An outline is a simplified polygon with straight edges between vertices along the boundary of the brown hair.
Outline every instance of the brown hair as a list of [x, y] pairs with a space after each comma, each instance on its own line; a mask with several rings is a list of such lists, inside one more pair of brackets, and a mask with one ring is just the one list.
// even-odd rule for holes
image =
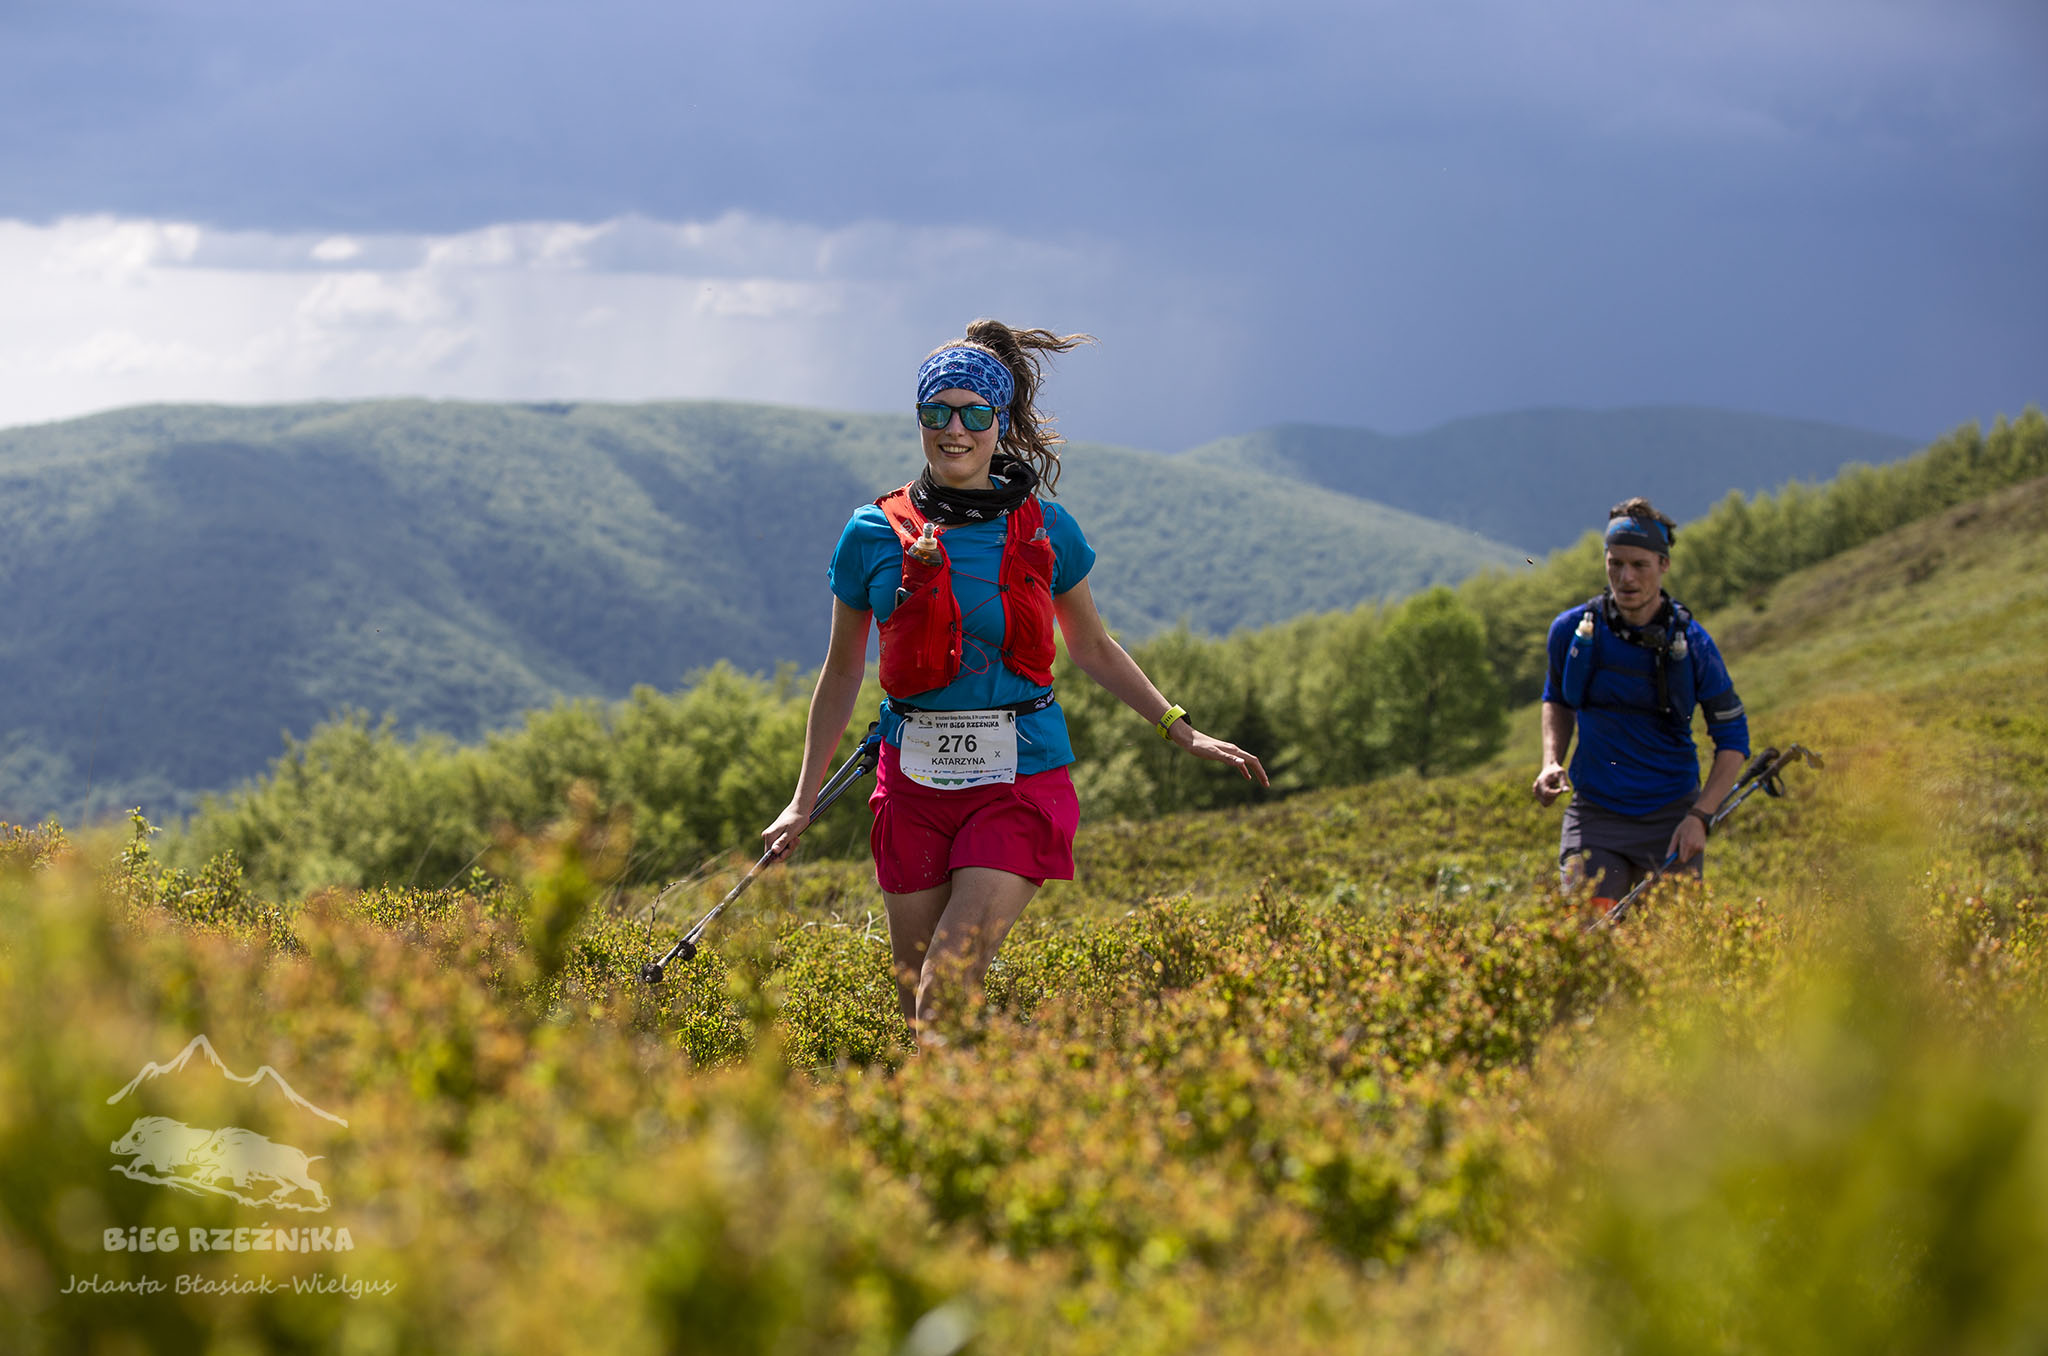
[[1039, 474], [1039, 490], [1053, 496], [1060, 472], [1060, 459], [1055, 447], [1065, 440], [1052, 428], [1053, 418], [1038, 411], [1034, 403], [1044, 377], [1044, 354], [1067, 352], [1083, 344], [1097, 342], [1088, 334], [1058, 335], [1047, 329], [1014, 329], [997, 320], [981, 318], [967, 325], [963, 339], [951, 341], [932, 352], [963, 346], [979, 348], [995, 356], [1010, 371], [1016, 387], [1008, 410], [1010, 427], [1002, 436], [998, 447], [1028, 462]]
[[1675, 520], [1655, 508], [1647, 498], [1636, 495], [1613, 506], [1609, 512], [1609, 520], [1623, 517], [1654, 521], [1663, 525], [1666, 530], [1667, 541], [1675, 540], [1677, 525]]

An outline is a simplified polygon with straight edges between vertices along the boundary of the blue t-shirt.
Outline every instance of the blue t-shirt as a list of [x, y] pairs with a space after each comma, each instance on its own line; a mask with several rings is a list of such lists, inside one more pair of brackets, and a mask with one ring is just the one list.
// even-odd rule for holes
[[[1595, 605], [1595, 662], [1581, 707], [1576, 711], [1577, 745], [1568, 770], [1575, 793], [1601, 808], [1622, 815], [1645, 815], [1697, 792], [1700, 786], [1698, 758], [1688, 709], [1683, 726], [1665, 716], [1657, 703], [1654, 651], [1622, 638], [1609, 628], [1603, 609]], [[1717, 750], [1749, 751], [1746, 717], [1718, 648], [1695, 619], [1687, 627], [1688, 662], [1693, 666], [1695, 701], [1706, 711], [1709, 733]], [[1548, 668], [1542, 701], [1565, 705], [1563, 671], [1573, 635], [1588, 607], [1582, 603], [1560, 614], [1552, 623], [1547, 638]]]
[[[941, 536], [952, 568], [953, 590], [961, 610], [963, 635], [960, 672], [952, 684], [914, 696], [914, 705], [931, 710], [986, 710], [1032, 700], [1049, 690], [1009, 670], [1000, 659], [1005, 614], [996, 586], [1008, 526], [1006, 514], [992, 521], [948, 527]], [[844, 528], [827, 574], [833, 594], [850, 607], [871, 610], [879, 624], [893, 613], [902, 576], [903, 547], [882, 509], [870, 503], [857, 510]], [[1057, 704], [1018, 717], [1019, 776], [1051, 770], [1075, 761], [1062, 713]], [[1054, 502], [1041, 501], [1045, 526], [1055, 559], [1051, 591], [1056, 597], [1085, 580], [1096, 557], [1071, 514]], [[884, 741], [899, 747], [902, 719], [885, 704], [879, 721]]]

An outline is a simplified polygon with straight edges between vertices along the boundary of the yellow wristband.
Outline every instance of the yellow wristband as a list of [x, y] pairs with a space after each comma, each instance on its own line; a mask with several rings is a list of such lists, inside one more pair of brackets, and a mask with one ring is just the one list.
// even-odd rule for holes
[[1185, 709], [1178, 705], [1171, 705], [1162, 715], [1155, 724], [1162, 739], [1170, 740], [1170, 729], [1176, 721], [1186, 719], [1187, 713]]

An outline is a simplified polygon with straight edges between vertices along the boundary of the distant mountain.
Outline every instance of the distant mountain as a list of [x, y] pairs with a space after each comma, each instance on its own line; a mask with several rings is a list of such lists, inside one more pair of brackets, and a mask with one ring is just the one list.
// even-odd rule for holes
[[[824, 565], [851, 509], [907, 479], [921, 463], [908, 420], [723, 403], [522, 406], [399, 401], [245, 408], [150, 407], [0, 432], [0, 576], [9, 618], [0, 632], [0, 820], [78, 814], [89, 780], [94, 813], [138, 803], [164, 817], [264, 769], [294, 734], [349, 706], [394, 713], [401, 725], [472, 738], [562, 694], [623, 695], [638, 682], [670, 687], [720, 658], [753, 670], [822, 659], [829, 615]], [[1210, 633], [1409, 592], [1520, 556], [1477, 535], [1261, 470], [1076, 443], [1058, 490], [1100, 552], [1092, 584], [1111, 626], [1136, 638], [1183, 619]]]
[[1650, 407], [1609, 411], [1542, 409], [1461, 419], [1421, 433], [1391, 436], [1364, 429], [1287, 424], [1203, 445], [1180, 455], [1186, 463], [1260, 470], [1440, 520], [1539, 554], [1569, 544], [1601, 521], [1613, 502], [1641, 493], [1680, 521], [1700, 515], [1731, 490], [1775, 489], [1790, 480], [1826, 480], [1849, 462], [1883, 463], [1907, 455], [1919, 445], [1911, 439], [1825, 423], [1703, 408]]

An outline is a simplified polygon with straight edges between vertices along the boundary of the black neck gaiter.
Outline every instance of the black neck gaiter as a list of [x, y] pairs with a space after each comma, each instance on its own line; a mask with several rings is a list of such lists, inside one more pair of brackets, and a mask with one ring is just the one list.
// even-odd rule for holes
[[1630, 623], [1623, 617], [1611, 591], [1603, 591], [1603, 609], [1609, 629], [1623, 640], [1661, 654], [1668, 648], [1674, 620], [1670, 595], [1660, 592], [1659, 610], [1640, 627]]
[[1037, 487], [1040, 478], [1030, 464], [1010, 454], [999, 452], [992, 458], [989, 469], [993, 483], [990, 489], [956, 489], [937, 483], [928, 465], [910, 488], [912, 502], [922, 515], [941, 526], [953, 526], [992, 520], [1021, 504]]

